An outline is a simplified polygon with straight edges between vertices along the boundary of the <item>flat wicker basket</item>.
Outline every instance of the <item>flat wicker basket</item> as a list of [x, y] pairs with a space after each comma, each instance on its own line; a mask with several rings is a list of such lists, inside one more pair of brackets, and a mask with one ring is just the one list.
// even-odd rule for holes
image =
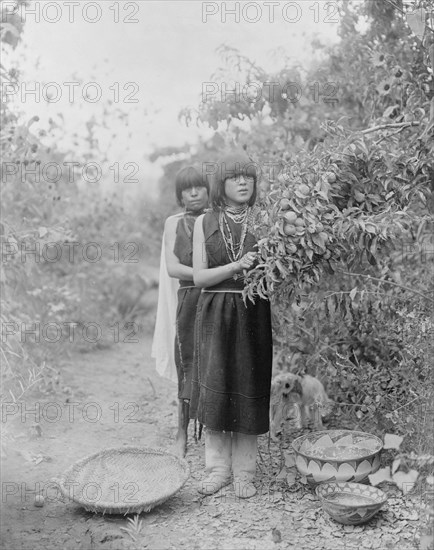
[[186, 460], [179, 458], [160, 449], [126, 446], [126, 447], [106, 449], [78, 461], [60, 478], [59, 483], [60, 489], [64, 496], [90, 511], [105, 514], [123, 514], [147, 512], [168, 499], [181, 489], [187, 480], [190, 474], [189, 466]]

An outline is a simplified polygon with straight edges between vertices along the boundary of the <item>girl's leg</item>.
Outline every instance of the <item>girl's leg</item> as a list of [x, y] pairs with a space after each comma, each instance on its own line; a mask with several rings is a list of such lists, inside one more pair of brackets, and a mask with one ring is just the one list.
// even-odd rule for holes
[[208, 495], [213, 494], [231, 482], [231, 432], [222, 432], [205, 429], [205, 463], [207, 475], [204, 480], [200, 483], [198, 490], [201, 494]]
[[240, 498], [249, 498], [255, 495], [257, 491], [253, 484], [253, 480], [255, 476], [256, 468], [257, 442], [257, 436], [233, 432], [232, 435], [232, 466], [234, 477], [234, 487], [236, 496]]
[[179, 399], [178, 408], [178, 430], [176, 438], [176, 452], [181, 458], [185, 457], [187, 449], [187, 439], [189, 419], [189, 400], [185, 399]]

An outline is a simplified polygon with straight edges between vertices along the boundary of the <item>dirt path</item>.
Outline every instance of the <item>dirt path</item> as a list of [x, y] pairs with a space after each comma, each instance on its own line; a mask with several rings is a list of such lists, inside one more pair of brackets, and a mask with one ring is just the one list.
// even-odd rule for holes
[[[141, 516], [141, 532], [126, 533], [129, 522], [122, 516], [101, 516], [89, 513], [60, 497], [55, 480], [76, 460], [101, 449], [126, 445], [142, 445], [167, 448], [173, 443], [176, 423], [176, 387], [157, 376], [150, 356], [151, 338], [148, 334], [137, 344], [121, 344], [87, 354], [77, 353], [62, 366], [63, 393], [56, 396], [34, 396], [32, 404], [22, 405], [1, 420], [13, 438], [6, 440], [7, 455], [2, 462], [2, 548], [9, 550], [27, 549], [39, 550], [64, 548], [70, 550], [147, 548], [152, 550], [186, 548], [191, 549], [273, 549], [294, 548], [303, 550], [324, 549], [329, 550], [371, 548], [404, 550], [417, 549], [419, 520], [413, 499], [391, 495], [388, 506], [363, 527], [340, 526], [327, 518], [311, 491], [297, 481], [289, 488], [278, 447], [272, 446], [269, 452], [265, 436], [260, 440], [261, 456], [258, 462], [258, 495], [249, 501], [236, 499], [231, 486], [212, 497], [200, 498], [195, 487], [203, 472], [203, 442], [194, 443], [191, 436], [187, 458], [191, 466], [191, 478], [179, 493], [162, 505]], [[40, 488], [47, 497], [43, 508], [34, 505], [35, 490]]]

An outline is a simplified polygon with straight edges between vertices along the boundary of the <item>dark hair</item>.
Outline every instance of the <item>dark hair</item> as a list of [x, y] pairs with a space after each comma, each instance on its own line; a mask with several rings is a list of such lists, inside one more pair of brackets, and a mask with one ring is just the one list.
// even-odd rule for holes
[[182, 197], [182, 192], [187, 189], [194, 187], [205, 187], [209, 193], [209, 185], [207, 180], [197, 168], [193, 166], [187, 166], [179, 171], [175, 179], [175, 188], [177, 201], [178, 205], [183, 206]]
[[254, 187], [252, 195], [248, 202], [250, 207], [255, 203], [257, 191], [257, 173], [256, 164], [245, 155], [241, 153], [228, 155], [224, 157], [218, 162], [214, 164], [215, 170], [213, 176], [211, 188], [211, 204], [214, 209], [218, 209], [225, 204], [225, 181], [229, 178], [238, 177], [242, 175], [246, 177], [252, 177], [254, 181]]

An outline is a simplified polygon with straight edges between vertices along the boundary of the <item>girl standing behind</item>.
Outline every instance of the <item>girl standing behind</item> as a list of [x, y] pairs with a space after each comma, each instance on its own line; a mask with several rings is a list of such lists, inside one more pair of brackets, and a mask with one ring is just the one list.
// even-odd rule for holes
[[196, 342], [191, 415], [205, 426], [205, 461], [207, 475], [199, 487], [199, 492], [206, 495], [212, 494], [231, 482], [233, 472], [235, 495], [242, 498], [249, 498], [257, 492], [253, 482], [256, 467], [257, 435], [266, 433], [269, 428], [269, 409], [272, 357], [271, 315], [269, 301], [262, 299], [244, 304], [242, 296], [244, 285], [243, 272], [254, 266], [256, 240], [252, 232], [253, 207], [256, 196], [257, 175], [253, 163], [244, 155], [231, 155], [220, 160], [211, 190], [212, 210], [197, 218], [194, 231], [193, 253], [194, 283], [203, 289], [198, 305], [196, 320]]
[[179, 456], [184, 457], [187, 449], [187, 434], [189, 419], [189, 406], [191, 394], [194, 341], [194, 324], [197, 303], [200, 295], [200, 289], [195, 286], [193, 280], [192, 257], [192, 240], [194, 223], [198, 217], [208, 205], [208, 182], [195, 167], [190, 166], [183, 169], [177, 174], [175, 183], [177, 201], [179, 205], [184, 207], [184, 212], [170, 217], [165, 222], [165, 257], [168, 276], [179, 279], [178, 300], [176, 315], [175, 361], [178, 381], [178, 430], [176, 440], [176, 449]]

